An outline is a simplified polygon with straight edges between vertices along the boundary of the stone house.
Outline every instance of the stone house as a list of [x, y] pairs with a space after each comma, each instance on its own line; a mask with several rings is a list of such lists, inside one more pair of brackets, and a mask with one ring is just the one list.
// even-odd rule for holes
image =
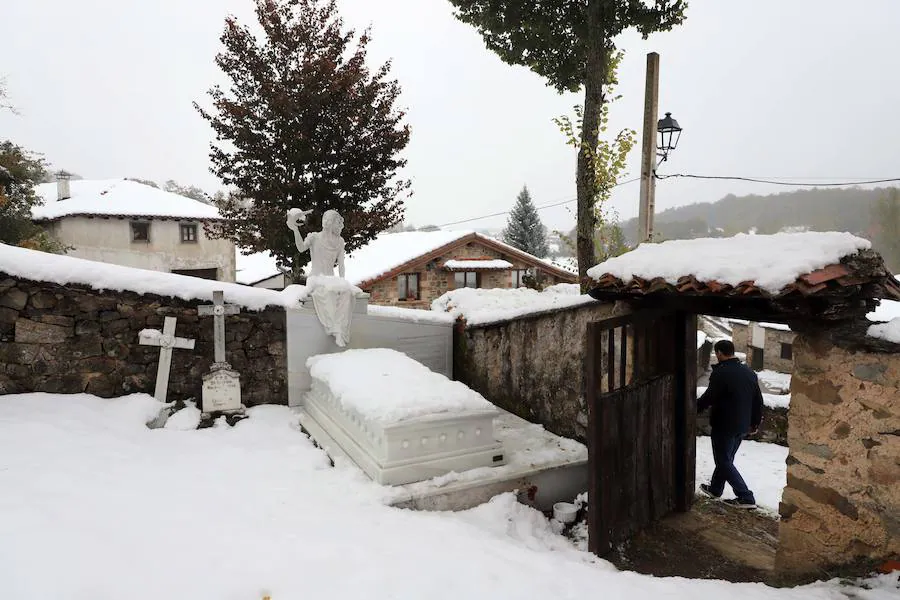
[[735, 319], [731, 319], [733, 339], [737, 352], [746, 354], [746, 361], [755, 370], [760, 371], [765, 369], [785, 373], [793, 373], [793, 346], [795, 334], [787, 325], [777, 323], [757, 322]]
[[[346, 260], [346, 278], [370, 295], [370, 304], [401, 306], [411, 308], [430, 308], [431, 302], [449, 290], [461, 288], [511, 288], [524, 287], [529, 277], [533, 278], [542, 286], [564, 283], [577, 283], [577, 275], [551, 263], [476, 232], [468, 231], [418, 231], [382, 234], [365, 246], [350, 253]], [[238, 257], [237, 281], [243, 284], [280, 290], [286, 283], [269, 253], [257, 253]]]
[[38, 185], [35, 190], [44, 203], [32, 209], [32, 219], [43, 226], [51, 236], [69, 248], [69, 256], [125, 266], [233, 282], [235, 277], [235, 247], [231, 241], [207, 237], [203, 224], [222, 218], [216, 207], [128, 179], [70, 181], [61, 177], [57, 182]]

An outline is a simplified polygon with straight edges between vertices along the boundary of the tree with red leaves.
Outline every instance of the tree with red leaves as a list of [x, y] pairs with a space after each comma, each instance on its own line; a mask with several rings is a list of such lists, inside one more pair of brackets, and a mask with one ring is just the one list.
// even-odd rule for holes
[[402, 111], [394, 107], [401, 91], [397, 81], [389, 79], [390, 62], [371, 72], [366, 64], [366, 48], [370, 38], [368, 29], [359, 36], [352, 30], [345, 31], [334, 0], [254, 0], [262, 36], [228, 16], [221, 39], [225, 49], [216, 56], [216, 62], [231, 82], [227, 91], [216, 85], [209, 92], [212, 110], [193, 104], [217, 135], [211, 146], [212, 171], [233, 191], [218, 205], [226, 220], [207, 226], [212, 236], [230, 239], [246, 251], [269, 250], [297, 282], [309, 257], [298, 253], [292, 232], [285, 225], [287, 209], [296, 207], [313, 212], [300, 229], [304, 235], [318, 228], [325, 210], [335, 209], [345, 218], [344, 236], [348, 253], [403, 220], [403, 198], [409, 194], [410, 182], [396, 175], [407, 162], [400, 156], [411, 136]]

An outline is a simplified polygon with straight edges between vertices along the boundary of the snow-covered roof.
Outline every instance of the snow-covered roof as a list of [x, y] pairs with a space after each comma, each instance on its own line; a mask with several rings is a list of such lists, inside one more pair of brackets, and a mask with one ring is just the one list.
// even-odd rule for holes
[[512, 268], [513, 264], [505, 260], [497, 259], [452, 259], [446, 261], [443, 266], [446, 269], [453, 271], [478, 270], [500, 270]]
[[34, 188], [37, 194], [44, 203], [32, 208], [32, 218], [36, 220], [53, 220], [70, 216], [112, 216], [206, 220], [223, 218], [217, 208], [190, 198], [127, 179], [111, 179], [107, 180], [75, 180], [69, 182], [71, 197], [57, 201], [57, 183], [40, 184]]
[[[513, 257], [519, 257], [544, 266], [547, 270], [563, 275], [572, 275], [548, 261], [540, 259], [501, 242], [470, 230], [450, 231], [437, 230], [390, 233], [383, 233], [364, 246], [349, 253], [345, 261], [345, 277], [356, 286], [376, 280], [409, 263], [416, 261], [445, 247], [468, 238], [493, 246], [501, 252], [506, 252]], [[237, 280], [242, 283], [252, 284], [279, 274], [274, 257], [268, 251], [247, 255], [237, 254]], [[512, 262], [500, 260], [478, 260], [480, 267], [499, 269], [512, 267]], [[446, 261], [451, 264], [458, 261]]]
[[248, 254], [244, 254], [238, 251], [236, 258], [236, 281], [241, 284], [248, 285], [252, 285], [262, 281], [281, 274], [276, 265], [276, 259], [271, 253], [267, 251]]
[[801, 233], [780, 233], [772, 235], [750, 235], [742, 234], [729, 238], [706, 238], [642, 244], [632, 251], [599, 264], [588, 270], [588, 275], [597, 281], [608, 275], [627, 283], [637, 277], [645, 281], [660, 278], [675, 286], [681, 278], [693, 276], [699, 282], [714, 282], [735, 287], [744, 282], [754, 282], [755, 286], [770, 293], [777, 293], [801, 276], [839, 262], [842, 258], [871, 247], [870, 241], [842, 232], [805, 232]]

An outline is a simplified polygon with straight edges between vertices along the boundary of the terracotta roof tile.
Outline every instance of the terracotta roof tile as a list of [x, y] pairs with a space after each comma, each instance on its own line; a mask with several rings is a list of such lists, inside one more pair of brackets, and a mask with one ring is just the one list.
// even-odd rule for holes
[[833, 264], [826, 267], [801, 276], [798, 278], [812, 286], [829, 281], [850, 275], [849, 269], [844, 264]]

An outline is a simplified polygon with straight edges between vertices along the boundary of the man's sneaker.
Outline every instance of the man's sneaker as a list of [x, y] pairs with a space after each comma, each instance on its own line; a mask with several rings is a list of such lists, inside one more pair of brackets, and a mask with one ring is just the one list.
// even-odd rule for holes
[[701, 493], [711, 498], [717, 499], [721, 497], [721, 494], [717, 495], [713, 493], [709, 484], [700, 484], [699, 488], [700, 488]]
[[754, 501], [748, 501], [736, 498], [724, 500], [724, 503], [728, 505], [736, 508], [745, 509], [754, 509], [758, 507]]

